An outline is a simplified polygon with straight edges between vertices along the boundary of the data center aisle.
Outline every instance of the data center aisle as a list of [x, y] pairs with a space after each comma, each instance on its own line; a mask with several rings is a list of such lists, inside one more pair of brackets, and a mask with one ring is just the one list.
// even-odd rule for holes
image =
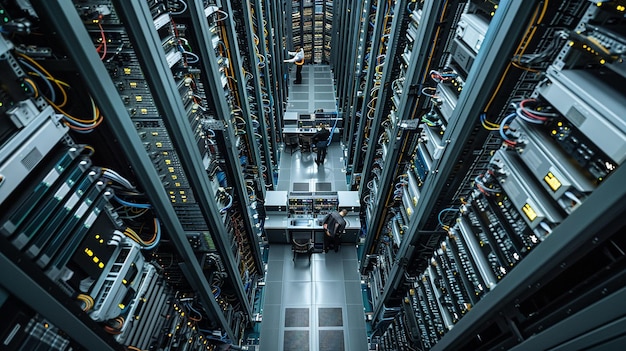
[[[259, 350], [264, 351], [343, 351], [362, 351], [368, 349], [360, 279], [355, 245], [343, 245], [339, 252], [313, 253], [309, 262], [307, 255], [299, 255], [294, 261], [290, 245], [271, 245], [268, 257], [268, 270], [265, 289]], [[293, 190], [293, 186], [308, 184], [313, 192], [322, 185], [330, 190], [347, 190], [343, 158], [343, 147], [336, 141], [329, 148], [325, 164], [318, 166], [314, 163], [315, 153], [285, 151], [281, 157], [277, 190]], [[309, 113], [318, 108], [329, 108], [327, 94], [320, 94], [315, 92], [330, 90], [334, 96], [331, 73], [329, 66], [303, 66], [303, 83], [290, 89], [287, 111]], [[302, 93], [306, 91], [309, 101], [304, 101], [305, 95], [293, 97], [294, 91]], [[316, 96], [325, 99], [315, 101]]]

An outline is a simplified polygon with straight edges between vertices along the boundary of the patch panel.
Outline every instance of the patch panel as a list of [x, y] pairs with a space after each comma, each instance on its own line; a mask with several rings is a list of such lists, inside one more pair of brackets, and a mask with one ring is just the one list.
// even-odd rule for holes
[[466, 279], [463, 275], [463, 271], [458, 266], [455, 258], [443, 241], [433, 257], [438, 260], [441, 268], [444, 273], [446, 278], [449, 282], [450, 292], [454, 299], [458, 312], [459, 310], [462, 316], [470, 310], [474, 303], [473, 290], [470, 292], [466, 285]]
[[431, 325], [438, 337], [435, 342], [448, 330], [447, 326], [445, 323], [439, 306], [429, 277], [425, 274], [421, 274], [418, 281], [420, 285], [417, 293], [422, 296], [425, 302], [425, 311], [427, 316], [427, 320]]
[[490, 242], [488, 237], [482, 230], [480, 221], [474, 212], [469, 211], [467, 215], [460, 218], [458, 222], [459, 224], [458, 228], [464, 243], [474, 259], [478, 269], [488, 288], [491, 289], [496, 286], [497, 282], [503, 278], [508, 272], [507, 267], [499, 258], [496, 253], [496, 249], [493, 243]]
[[208, 229], [207, 225], [201, 211], [197, 204], [189, 204], [175, 203], [174, 206], [177, 216], [180, 221], [182, 226], [185, 231], [207, 231]]
[[434, 302], [431, 306], [431, 308], [436, 309], [440, 314], [444, 327], [448, 330], [452, 329], [453, 325], [458, 321], [455, 306], [451, 296], [450, 295], [444, 281], [441, 280], [432, 265], [429, 265], [422, 276], [428, 278], [428, 283], [430, 284], [430, 288], [433, 294]]
[[438, 300], [441, 305], [442, 309], [446, 311], [452, 323], [456, 324], [461, 317], [465, 310], [465, 306], [459, 306], [457, 300], [458, 296], [454, 295], [460, 290], [456, 284], [456, 282], [448, 278], [449, 271], [446, 270], [436, 250], [430, 260], [430, 264], [427, 269], [432, 278], [433, 284], [437, 291], [440, 295]]
[[561, 118], [556, 118], [544, 126], [546, 132], [551, 138], [567, 155], [568, 159], [571, 159], [583, 169], [583, 173], [591, 179], [594, 184], [600, 183], [618, 167], [618, 164], [613, 161], [574, 125], [565, 119]]
[[407, 310], [407, 318], [411, 319], [410, 323], [414, 321], [416, 322], [417, 331], [414, 331], [413, 334], [421, 345], [426, 348], [432, 347], [431, 341], [431, 337], [436, 338], [436, 334], [427, 324], [423, 315], [422, 307], [418, 298], [416, 290], [413, 286], [407, 291], [407, 297], [405, 297], [405, 302], [410, 301], [411, 314]]
[[516, 210], [514, 205], [508, 197], [504, 194], [500, 193], [492, 197], [485, 197], [486, 203], [499, 218], [501, 223], [508, 223], [507, 230], [518, 250], [522, 255], [526, 255], [531, 249], [538, 245], [542, 237], [541, 231], [536, 230], [534, 231], [530, 229], [520, 212]]
[[495, 252], [498, 256], [501, 262], [508, 266], [508, 270], [515, 266], [522, 258], [522, 254], [519, 248], [521, 245], [514, 242], [515, 237], [510, 237], [507, 228], [503, 225], [499, 218], [491, 208], [485, 196], [479, 195], [474, 198], [471, 203], [478, 218], [481, 222], [482, 231], [489, 237], [489, 241], [497, 248]]
[[486, 292], [487, 287], [478, 270], [475, 263], [475, 259], [470, 256], [465, 244], [461, 238], [459, 238], [456, 229], [452, 229], [449, 235], [441, 245], [442, 249], [448, 257], [448, 259], [453, 267], [455, 266], [468, 291], [468, 297], [474, 305]]

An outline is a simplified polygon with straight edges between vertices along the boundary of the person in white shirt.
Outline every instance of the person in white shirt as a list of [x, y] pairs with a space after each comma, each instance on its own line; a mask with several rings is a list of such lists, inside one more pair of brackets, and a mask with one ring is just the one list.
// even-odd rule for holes
[[284, 60], [285, 63], [295, 63], [296, 65], [296, 78], [294, 82], [294, 84], [301, 84], [302, 78], [302, 67], [304, 64], [304, 49], [300, 47], [297, 51], [294, 52], [288, 51], [288, 55], [292, 56], [294, 56], [289, 59]]

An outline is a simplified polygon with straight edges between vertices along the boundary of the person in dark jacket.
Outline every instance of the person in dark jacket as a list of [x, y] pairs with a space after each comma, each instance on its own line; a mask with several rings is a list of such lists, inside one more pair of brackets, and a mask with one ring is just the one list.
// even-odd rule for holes
[[323, 227], [325, 231], [324, 240], [324, 252], [327, 253], [330, 248], [333, 247], [335, 252], [338, 252], [341, 241], [341, 235], [344, 233], [346, 225], [346, 220], [343, 218], [347, 215], [348, 211], [346, 208], [341, 210], [332, 212], [326, 215], [322, 223]]
[[317, 151], [317, 155], [315, 161], [317, 165], [323, 164], [327, 153], [327, 148], [329, 143], [330, 135], [330, 131], [324, 126], [320, 125], [321, 129], [316, 133], [312, 136], [311, 140], [316, 147]]

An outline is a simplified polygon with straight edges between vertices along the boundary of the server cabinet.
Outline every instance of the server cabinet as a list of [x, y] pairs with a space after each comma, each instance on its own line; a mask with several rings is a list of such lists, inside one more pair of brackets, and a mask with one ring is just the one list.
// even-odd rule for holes
[[[6, 0], [1, 7], [7, 25], [3, 26], [3, 56], [14, 64], [2, 68], [8, 84], [2, 86], [12, 123], [6, 127], [3, 155], [18, 150], [19, 162], [28, 166], [23, 173], [9, 174], [19, 192], [6, 192], [3, 202], [3, 268], [12, 273], [3, 277], [2, 286], [15, 298], [24, 302], [34, 325], [52, 324], [69, 344], [87, 349], [121, 349], [172, 348], [185, 343], [193, 349], [212, 349], [239, 342], [252, 321], [258, 280], [263, 277], [258, 222], [253, 203], [264, 194], [268, 175], [260, 175], [261, 161], [253, 134], [255, 126], [242, 77], [231, 12], [217, 3], [197, 1], [118, 2], [100, 1], [19, 3]], [[10, 157], [1, 163], [7, 167], [15, 161]], [[80, 117], [91, 112], [92, 118]]]

